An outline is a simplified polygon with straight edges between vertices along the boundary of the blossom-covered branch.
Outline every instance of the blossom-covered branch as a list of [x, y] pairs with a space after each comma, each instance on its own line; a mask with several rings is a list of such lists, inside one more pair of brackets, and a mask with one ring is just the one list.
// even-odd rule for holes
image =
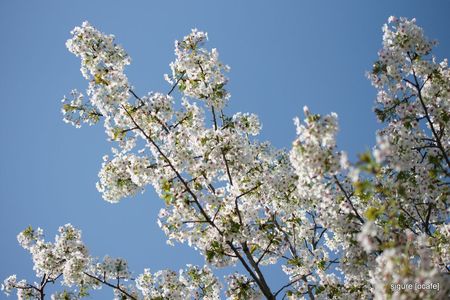
[[[60, 246], [42, 241], [39, 231], [31, 231], [31, 242], [21, 242], [32, 254], [41, 284], [29, 284], [11, 277], [4, 282], [4, 289], [8, 294], [14, 289], [41, 300], [45, 285], [61, 277], [63, 284], [74, 289], [64, 294], [80, 298], [89, 290], [103, 285], [114, 289], [116, 297], [132, 299], [218, 299], [224, 295], [230, 299], [275, 299], [279, 297], [294, 299], [400, 299], [404, 298], [445, 299], [449, 294], [450, 244], [449, 206], [450, 186], [450, 73], [446, 59], [439, 64], [431, 52], [436, 43], [429, 40], [414, 20], [391, 17], [383, 28], [383, 46], [369, 76], [378, 91], [375, 113], [384, 126], [377, 134], [374, 150], [361, 154], [357, 163], [349, 162], [346, 153], [337, 147], [338, 114], [317, 115], [304, 108], [305, 120], [295, 119], [297, 136], [290, 151], [276, 149], [268, 143], [256, 140], [262, 126], [257, 116], [250, 113], [226, 114], [230, 94], [227, 88], [229, 67], [220, 61], [218, 51], [206, 48], [207, 34], [196, 29], [175, 44], [175, 60], [170, 64], [171, 74], [164, 77], [171, 84], [168, 93], [152, 92], [139, 97], [123, 72], [131, 60], [122, 47], [116, 44], [113, 36], [102, 33], [86, 22], [73, 30], [66, 47], [80, 59], [82, 75], [89, 81], [86, 101], [83, 93], [73, 90], [70, 99], [63, 98], [64, 121], [79, 127], [84, 123], [91, 125], [103, 122], [109, 140], [113, 143], [112, 157], [105, 154], [97, 186], [105, 200], [114, 203], [142, 191], [150, 184], [167, 205], [159, 211], [158, 224], [166, 235], [168, 244], [185, 243], [201, 252], [207, 264], [202, 268], [190, 266], [179, 273], [165, 270], [153, 274], [147, 270], [133, 280], [124, 260], [107, 258], [99, 263], [89, 256], [78, 231], [69, 225], [64, 226], [57, 240], [71, 238], [71, 248], [62, 254], [55, 250]], [[228, 267], [241, 264], [245, 274], [233, 273], [227, 276], [224, 292], [220, 293], [221, 284], [213, 275], [213, 269]], [[286, 275], [285, 285], [275, 287], [265, 269], [267, 265], [279, 266]], [[424, 284], [440, 283], [440, 290], [411, 290], [390, 288], [412, 282]], [[174, 105], [179, 97], [181, 105]]]

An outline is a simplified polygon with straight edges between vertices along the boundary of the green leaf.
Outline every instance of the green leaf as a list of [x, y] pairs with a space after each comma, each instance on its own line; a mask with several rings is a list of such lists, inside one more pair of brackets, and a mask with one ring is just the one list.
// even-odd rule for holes
[[167, 193], [171, 191], [170, 190], [172, 186], [170, 181], [169, 181], [165, 178], [163, 178], [162, 181], [161, 187], [163, 191]]
[[382, 211], [375, 207], [369, 207], [365, 212], [364, 214], [369, 221], [375, 221], [377, 218], [382, 212]]
[[118, 188], [119, 187], [123, 187], [133, 182], [131, 180], [130, 178], [124, 178], [126, 179], [120, 178], [119, 178], [116, 183], [117, 183]]
[[360, 162], [365, 163], [369, 163], [373, 160], [372, 159], [371, 155], [369, 151], [367, 151], [359, 155], [359, 158]]
[[317, 287], [316, 286], [315, 293], [317, 295], [318, 295], [324, 291], [325, 289], [325, 287], [321, 285]]
[[116, 140], [121, 140], [125, 137], [126, 133], [122, 128], [116, 127], [114, 128], [113, 129], [113, 140], [118, 141]]
[[386, 112], [384, 110], [377, 108], [376, 107], [374, 111], [378, 118], [381, 122], [385, 122], [387, 115], [386, 117]]
[[29, 226], [22, 232], [25, 237], [33, 237], [34, 233], [34, 230], [31, 225]]
[[353, 184], [355, 189], [354, 194], [364, 200], [368, 200], [372, 195], [373, 194], [372, 189], [372, 184], [371, 182], [367, 180], [362, 180], [364, 181], [357, 181]]
[[325, 270], [326, 265], [326, 261], [324, 260], [320, 260], [318, 263], [318, 268], [321, 270]]
[[202, 190], [203, 187], [202, 186], [199, 182], [195, 182], [194, 185], [194, 189], [198, 191], [201, 190]]
[[303, 266], [303, 262], [301, 258], [300, 257], [296, 257], [291, 259], [290, 259], [286, 262], [289, 264], [295, 266], [299, 266], [299, 267]]
[[447, 112], [443, 112], [441, 115], [442, 121], [443, 119], [444, 123], [448, 123], [450, 120], [450, 116]]
[[171, 193], [165, 193], [162, 197], [166, 205], [170, 205], [172, 203], [173, 199], [173, 197]]
[[94, 80], [96, 84], [100, 84], [108, 86], [109, 84], [109, 82], [103, 79], [101, 75], [100, 74], [96, 74], [94, 77]]
[[90, 119], [95, 123], [97, 123], [100, 119], [100, 114], [94, 110], [90, 111], [89, 111], [88, 115], [89, 119]]
[[76, 106], [72, 106], [74, 105], [68, 104], [67, 103], [63, 105], [63, 110], [67, 112], [70, 112], [78, 109], [78, 107]]
[[387, 71], [387, 67], [386, 65], [381, 63], [380, 61], [376, 61], [373, 65], [372, 72], [375, 75], [377, 75], [382, 72], [386, 72]]

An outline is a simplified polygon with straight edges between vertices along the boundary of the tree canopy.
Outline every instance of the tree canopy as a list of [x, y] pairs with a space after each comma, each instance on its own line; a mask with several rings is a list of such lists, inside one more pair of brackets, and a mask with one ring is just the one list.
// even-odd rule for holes
[[[414, 19], [390, 17], [383, 29], [383, 44], [373, 68], [367, 75], [377, 91], [375, 114], [384, 127], [377, 134], [376, 144], [372, 150], [361, 154], [357, 162], [350, 162], [346, 153], [337, 147], [338, 114], [318, 115], [304, 107], [304, 120], [295, 119], [297, 136], [290, 150], [277, 149], [268, 142], [256, 140], [262, 126], [257, 115], [249, 113], [226, 114], [224, 110], [231, 96], [227, 89], [229, 67], [220, 60], [217, 49], [206, 47], [207, 33], [194, 29], [175, 45], [175, 60], [170, 64], [171, 72], [164, 77], [170, 86], [167, 92], [152, 92], [142, 96], [136, 94], [125, 73], [125, 68], [131, 61], [125, 50], [115, 42], [115, 37], [101, 32], [87, 22], [75, 28], [66, 44], [68, 50], [81, 59], [81, 73], [89, 83], [86, 94], [75, 90], [63, 99], [62, 110], [64, 121], [77, 127], [103, 123], [107, 137], [115, 145], [111, 154], [103, 157], [97, 188], [105, 200], [115, 203], [141, 192], [150, 184], [167, 205], [159, 212], [158, 223], [170, 244], [186, 243], [200, 252], [205, 259], [205, 266], [188, 265], [181, 271], [164, 270], [153, 272], [148, 269], [136, 276], [129, 270], [125, 259], [106, 256], [102, 259], [92, 257], [81, 238], [81, 231], [69, 224], [60, 227], [54, 242], [44, 240], [42, 229], [29, 227], [18, 235], [18, 241], [32, 256], [38, 282], [30, 283], [13, 275], [5, 279], [2, 289], [7, 295], [16, 290], [19, 299], [44, 299], [46, 285], [60, 280], [65, 289], [52, 295], [52, 299], [78, 299], [89, 295], [89, 291], [104, 286], [112, 288], [116, 299], [218, 299], [224, 296], [230, 299], [356, 299], [445, 299], [449, 296], [450, 252], [449, 198], [450, 172], [450, 74], [447, 59], [440, 61], [431, 53], [436, 42], [427, 38]], [[268, 285], [267, 265], [277, 265], [286, 275], [286, 284], [278, 287]], [[215, 276], [214, 269], [240, 265], [245, 272], [229, 274], [223, 281]]]

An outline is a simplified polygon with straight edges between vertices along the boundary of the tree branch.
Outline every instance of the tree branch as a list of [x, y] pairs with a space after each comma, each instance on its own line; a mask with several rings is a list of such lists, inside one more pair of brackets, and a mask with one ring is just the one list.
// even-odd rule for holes
[[341, 190], [344, 195], [346, 199], [350, 205], [355, 215], [359, 221], [363, 224], [365, 223], [364, 219], [362, 218], [354, 206], [351, 199], [350, 198], [346, 191], [341, 184], [336, 175], [333, 175], [333, 177], [340, 190]]
[[117, 285], [114, 285], [108, 282], [104, 279], [103, 280], [97, 277], [86, 272], [83, 272], [85, 275], [105, 285], [117, 290], [129, 298], [135, 300], [137, 300], [137, 298], [133, 296], [119, 286], [119, 280]]
[[423, 110], [424, 110], [425, 114], [425, 116], [429, 125], [433, 135], [436, 140], [437, 145], [442, 154], [444, 159], [446, 162], [448, 167], [450, 168], [450, 160], [444, 147], [442, 143], [441, 138], [438, 134], [430, 117], [427, 106], [426, 107], [421, 91], [422, 93], [422, 88], [419, 83], [413, 64], [413, 61], [409, 52], [408, 51], [408, 56], [410, 60], [412, 72], [413, 72], [413, 76], [415, 83], [413, 83], [406, 79], [406, 80], [414, 86], [418, 93], [418, 97]]
[[[185, 187], [187, 192], [191, 195], [198, 209], [205, 219], [212, 227], [216, 229], [221, 236], [225, 236], [224, 235], [223, 231], [214, 223], [206, 212], [203, 208], [196, 195], [191, 189], [184, 178], [181, 175], [172, 163], [171, 161], [165, 154], [158, 145], [142, 128], [134, 119], [130, 112], [126, 108], [123, 104], [122, 107], [130, 118], [134, 124], [137, 128], [151, 144], [155, 147], [158, 152], [168, 164], [177, 177]], [[244, 267], [249, 273], [251, 276], [257, 283], [264, 295], [269, 299], [274, 299], [267, 284], [258, 267], [255, 263], [250, 254], [250, 262], [253, 266], [255, 265], [254, 269], [258, 275], [255, 274], [248, 265], [244, 258], [240, 254], [236, 248], [231, 241], [225, 241], [236, 255]]]

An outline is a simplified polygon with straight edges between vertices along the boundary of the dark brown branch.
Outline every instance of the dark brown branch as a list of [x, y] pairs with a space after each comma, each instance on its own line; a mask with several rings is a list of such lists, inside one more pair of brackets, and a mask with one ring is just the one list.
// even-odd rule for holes
[[[205, 219], [212, 227], [216, 229], [221, 236], [225, 236], [224, 235], [223, 231], [213, 222], [200, 203], [195, 193], [190, 188], [185, 180], [174, 166], [169, 158], [165, 154], [158, 145], [137, 123], [134, 119], [130, 112], [122, 105], [122, 107], [130, 118], [133, 123], [149, 142], [155, 147], [158, 152], [169, 165], [172, 170], [185, 187], [187, 192], [191, 195], [198, 209]], [[251, 277], [255, 280], [263, 293], [268, 299], [274, 299], [266, 282], [260, 271], [258, 266], [254, 267], [255, 270], [258, 275], [256, 275], [236, 248], [231, 241], [226, 242], [238, 258], [244, 267], [249, 273]], [[252, 267], [255, 263], [250, 254], [251, 261]]]
[[175, 124], [174, 124], [169, 127], [173, 129], [175, 128], [181, 124], [183, 122], [189, 117], [189, 114], [186, 114], [184, 117]]
[[257, 280], [258, 285], [263, 293], [267, 299], [274, 300], [275, 300], [275, 298], [270, 290], [270, 289], [258, 265], [255, 261], [248, 247], [246, 242], [245, 242], [241, 244], [243, 248], [242, 248], [248, 260], [258, 276], [258, 282]]
[[275, 298], [283, 289], [284, 289], [289, 287], [299, 281], [303, 279], [300, 277], [296, 279], [283, 286], [278, 290], [274, 293]]
[[298, 257], [297, 251], [296, 250], [293, 244], [291, 242], [288, 233], [283, 230], [283, 229], [278, 223], [274, 214], [272, 217], [272, 219], [273, 221], [278, 230], [279, 230], [283, 233], [285, 240], [289, 245], [289, 248], [292, 256], [294, 257]]
[[431, 232], [429, 228], [431, 214], [433, 206], [433, 204], [431, 203], [428, 204], [428, 209], [427, 214], [424, 225], [424, 229], [427, 234], [431, 236]]
[[262, 184], [257, 184], [257, 185], [250, 189], [244, 192], [235, 198], [240, 198], [254, 191], [260, 187], [261, 185]]
[[214, 214], [214, 215], [212, 219], [213, 223], [214, 222], [222, 206], [221, 204], [220, 204], [215, 213]]
[[310, 254], [314, 256], [314, 253], [312, 251], [308, 246], [306, 238], [303, 238], [305, 247], [308, 251], [309, 253], [310, 251]]
[[134, 124], [141, 132], [150, 143], [156, 148], [158, 152], [164, 159], [169, 165], [172, 170], [176, 175], [176, 176], [181, 182], [185, 187], [188, 193], [191, 195], [200, 211], [200, 212], [211, 225], [219, 231], [219, 233], [223, 233], [222, 232], [213, 222], [212, 223], [208, 215], [199, 202], [197, 197], [196, 195], [190, 188], [185, 180], [177, 170], [174, 166], [171, 161], [165, 154], [151, 137], [138, 125], [132, 116], [124, 106], [122, 104], [122, 107], [130, 118]]
[[313, 242], [313, 249], [316, 249], [317, 245], [321, 239], [323, 235], [327, 230], [327, 228], [324, 228], [320, 234], [317, 240]]
[[185, 221], [182, 221], [183, 224], [187, 224], [198, 223], [208, 223], [208, 221], [204, 220], [189, 220]]
[[422, 96], [422, 88], [419, 83], [415, 70], [413, 66], [413, 61], [411, 57], [410, 53], [408, 53], [408, 57], [410, 58], [412, 73], [413, 71], [413, 76], [415, 83], [413, 83], [406, 79], [406, 81], [413, 85], [416, 89], [418, 93], [418, 97], [423, 110], [424, 110], [425, 114], [425, 116], [438, 146], [448, 167], [450, 168], [450, 160], [444, 147], [441, 141], [441, 137], [438, 134], [430, 117], [427, 106], [426, 106]]
[[304, 275], [286, 284], [274, 293], [275, 298], [281, 291], [282, 291], [286, 288], [287, 288], [301, 280], [305, 282], [308, 286], [308, 292], [307, 292], [311, 300], [315, 299], [313, 294], [312, 293], [310, 285], [309, 285], [307, 280], [307, 276], [311, 275], [311, 272], [310, 274]]
[[[151, 116], [163, 127], [163, 129], [167, 132], [165, 133], [169, 133], [169, 128], [165, 122], [164, 122], [157, 117], [156, 115], [157, 114]], [[129, 91], [138, 101], [139, 99], [140, 105], [136, 108], [139, 109], [145, 105], [145, 103], [142, 99], [142, 98], [137, 95], [132, 89], [129, 89]], [[123, 104], [122, 107], [124, 107]]]
[[274, 240], [274, 238], [272, 238], [269, 242], [267, 246], [259, 258], [256, 262], [257, 265], [259, 265], [261, 261], [267, 253], [269, 253], [270, 246], [271, 246]]
[[171, 95], [171, 94], [178, 85], [181, 80], [183, 79], [184, 75], [184, 73], [182, 73], [182, 75], [180, 77], [172, 87], [167, 94], [167, 95]]
[[235, 247], [231, 241], [227, 241], [226, 243], [227, 243], [238, 258], [240, 260], [244, 267], [253, 279], [257, 284], [266, 298], [271, 300], [275, 300], [267, 285], [264, 280], [265, 286], [263, 284], [258, 277], [253, 271], [239, 252], [237, 248]]
[[233, 185], [233, 183], [230, 170], [228, 162], [226, 158], [224, 150], [222, 149], [221, 151], [222, 155], [225, 165], [228, 178], [231, 185]]
[[333, 177], [340, 190], [341, 190], [344, 195], [346, 199], [350, 205], [355, 215], [359, 221], [363, 224], [366, 222], [364, 220], [357, 211], [353, 204], [352, 199], [351, 201], [350, 197], [347, 192], [343, 187], [335, 174]]
[[85, 275], [93, 279], [98, 281], [103, 284], [117, 290], [129, 298], [134, 300], [138, 300], [137, 299], [126, 291], [122, 289], [119, 285], [114, 285], [108, 282], [104, 279], [103, 280], [95, 276], [85, 272], [83, 272]]

